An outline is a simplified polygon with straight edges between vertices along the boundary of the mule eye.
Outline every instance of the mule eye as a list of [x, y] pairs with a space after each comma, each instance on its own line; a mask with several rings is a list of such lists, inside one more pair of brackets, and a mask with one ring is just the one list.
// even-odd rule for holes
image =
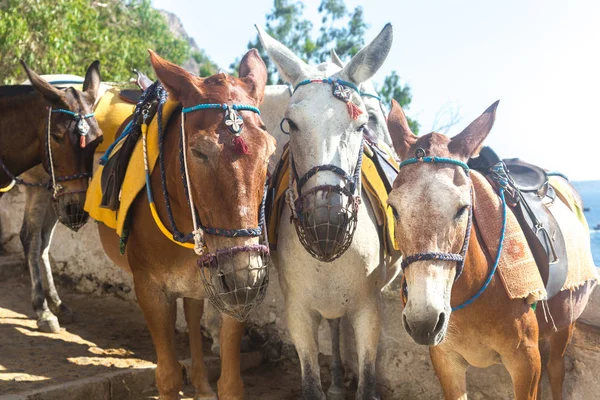
[[396, 208], [390, 205], [389, 206], [392, 210], [393, 215], [396, 220], [399, 220], [400, 218], [399, 214], [396, 209]]
[[469, 206], [464, 206], [462, 207], [461, 207], [455, 216], [455, 220], [458, 220], [463, 217], [463, 214], [464, 216], [467, 210], [468, 210]]
[[196, 148], [192, 148], [192, 154], [199, 159], [203, 161], [204, 161], [208, 160], [208, 156], [200, 151], [200, 150]]

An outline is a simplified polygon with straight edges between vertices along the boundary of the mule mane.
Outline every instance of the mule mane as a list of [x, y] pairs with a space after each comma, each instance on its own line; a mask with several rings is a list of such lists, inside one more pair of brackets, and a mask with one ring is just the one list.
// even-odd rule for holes
[[445, 135], [436, 132], [432, 132], [418, 138], [417, 142], [413, 145], [411, 147], [409, 154], [409, 158], [414, 156], [414, 151], [418, 148], [425, 150], [427, 156], [431, 156], [446, 157], [450, 155], [448, 148], [450, 142], [450, 138]]
[[35, 92], [35, 88], [30, 85], [6, 85], [4, 86], [0, 86], [0, 98], [13, 97], [27, 95]]

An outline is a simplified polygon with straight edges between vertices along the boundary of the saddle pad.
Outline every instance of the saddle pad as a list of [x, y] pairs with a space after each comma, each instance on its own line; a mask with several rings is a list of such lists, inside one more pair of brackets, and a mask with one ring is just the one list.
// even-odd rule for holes
[[[545, 286], [524, 234], [512, 210], [507, 206], [506, 231], [501, 255], [497, 271], [508, 295], [511, 299], [524, 298], [530, 304], [546, 298]], [[476, 171], [471, 170], [470, 174], [474, 190], [474, 204], [473, 210], [475, 223], [478, 228], [486, 249], [492, 260], [496, 257], [502, 225], [502, 204], [499, 197], [485, 177]]]
[[[391, 208], [387, 206], [388, 193], [384, 180], [379, 174], [378, 169], [373, 161], [368, 155], [370, 149], [366, 148], [362, 164], [362, 179], [361, 184], [367, 194], [369, 201], [373, 207], [378, 223], [384, 231], [387, 239], [384, 243], [384, 250], [389, 253], [390, 249], [399, 250], [394, 239], [394, 217]], [[270, 186], [270, 191], [273, 195], [270, 201], [271, 207], [268, 208], [268, 234], [270, 245], [276, 248], [277, 240], [277, 230], [284, 206], [287, 207], [285, 199], [285, 195], [288, 188], [290, 175], [288, 157], [289, 153], [289, 149], [286, 145]], [[398, 168], [398, 165], [393, 156], [389, 155], [388, 162]]]
[[105, 152], [110, 145], [115, 141], [115, 135], [118, 129], [125, 120], [133, 113], [135, 105], [131, 104], [120, 98], [120, 89], [116, 88], [109, 88], [100, 99], [95, 110], [95, 117], [99, 125], [103, 132], [104, 141], [97, 147], [96, 152]]
[[550, 182], [554, 189], [558, 193], [558, 198], [549, 208], [561, 228], [566, 244], [568, 263], [569, 267], [566, 281], [563, 286], [562, 290], [573, 290], [590, 281], [598, 281], [598, 276], [591, 252], [589, 231], [587, 223], [581, 212], [581, 216], [574, 210], [581, 209], [581, 204], [577, 201], [576, 196], [571, 187], [568, 183], [560, 178], [554, 177], [550, 177]]
[[[140, 139], [135, 147], [125, 174], [125, 176], [121, 190], [119, 210], [115, 211], [105, 208], [100, 207], [102, 196], [101, 179], [103, 166], [101, 166], [95, 171], [92, 179], [89, 185], [86, 197], [85, 209], [93, 219], [102, 223], [115, 230], [118, 235], [121, 236], [128, 210], [138, 194], [145, 187], [145, 181], [144, 158], [143, 153], [142, 142]], [[148, 155], [148, 164], [151, 172], [152, 171], [158, 158], [158, 118], [154, 118], [149, 125], [147, 145]], [[167, 101], [163, 108], [163, 129], [165, 129], [173, 112], [180, 104], [175, 101]]]

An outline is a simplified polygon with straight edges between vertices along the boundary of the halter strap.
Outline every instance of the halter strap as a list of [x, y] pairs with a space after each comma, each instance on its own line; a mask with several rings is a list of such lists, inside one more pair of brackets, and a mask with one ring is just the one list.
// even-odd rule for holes
[[54, 113], [63, 113], [71, 116], [75, 119], [78, 120], [83, 118], [84, 119], [90, 118], [94, 116], [95, 114], [94, 112], [87, 114], [82, 114], [73, 112], [69, 110], [61, 109], [52, 109], [51, 112]]
[[[228, 104], [224, 103], [222, 104], [210, 103], [208, 104], [199, 104], [191, 107], [183, 108], [181, 109], [184, 114], [199, 110], [214, 109], [220, 109], [225, 110], [228, 108]], [[260, 110], [256, 107], [251, 105], [239, 104], [232, 104], [231, 108], [237, 111], [252, 111], [260, 115]]]

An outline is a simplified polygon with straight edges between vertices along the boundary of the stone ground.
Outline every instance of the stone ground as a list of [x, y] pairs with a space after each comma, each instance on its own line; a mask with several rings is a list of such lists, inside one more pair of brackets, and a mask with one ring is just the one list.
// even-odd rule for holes
[[[0, 274], [0, 395], [40, 389], [53, 385], [70, 382], [128, 368], [151, 366], [156, 360], [153, 346], [140, 309], [135, 302], [123, 300], [113, 295], [101, 296], [78, 293], [57, 283], [59, 293], [64, 303], [71, 307], [77, 317], [76, 321], [62, 328], [59, 334], [47, 334], [37, 331], [35, 315], [30, 304], [30, 285], [28, 272], [22, 266], [13, 270], [18, 274]], [[300, 391], [299, 366], [296, 361], [271, 361], [243, 373], [247, 399], [275, 400], [298, 399]], [[179, 334], [177, 350], [179, 359], [189, 358], [189, 345], [187, 334]], [[156, 399], [156, 390], [129, 396], [135, 400]], [[328, 386], [328, 358], [322, 356], [324, 387]], [[193, 397], [193, 388], [187, 385], [183, 390], [184, 398]], [[206, 354], [210, 355], [210, 343], [207, 339], [205, 346]], [[5, 267], [0, 264], [0, 272]]]

